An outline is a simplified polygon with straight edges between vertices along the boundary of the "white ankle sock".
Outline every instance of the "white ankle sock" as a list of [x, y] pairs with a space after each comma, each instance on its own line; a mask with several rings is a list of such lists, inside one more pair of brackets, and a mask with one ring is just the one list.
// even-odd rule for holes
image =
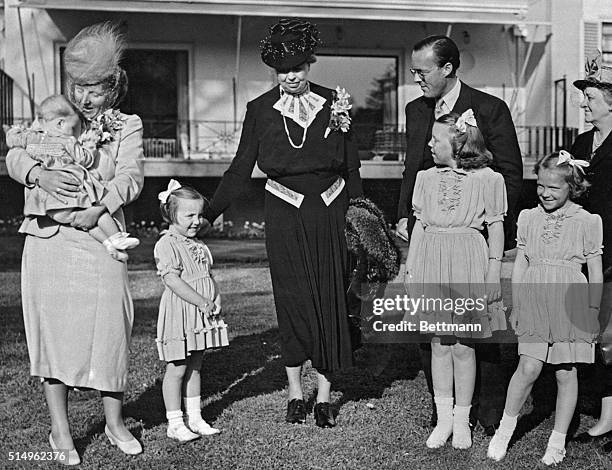
[[466, 449], [472, 446], [471, 431], [469, 425], [469, 416], [471, 405], [463, 406], [455, 405], [453, 415], [452, 436], [453, 434], [452, 443], [453, 447], [459, 449]]
[[548, 445], [554, 447], [558, 449], [565, 449], [566, 434], [563, 434], [553, 430], [550, 436], [548, 441]]
[[516, 427], [518, 419], [518, 415], [514, 416], [513, 417], [509, 415], [504, 411], [499, 427], [498, 431], [502, 434], [506, 436], [512, 436]]
[[180, 410], [176, 410], [172, 411], [167, 411], [166, 413], [166, 417], [168, 421], [168, 426], [174, 428], [181, 426], [184, 426], [183, 417], [183, 412]]
[[434, 396], [434, 398], [438, 419], [436, 426], [426, 441], [426, 446], [429, 448], [437, 448], [443, 446], [451, 435], [453, 431], [453, 397], [444, 397]]
[[194, 396], [192, 397], [184, 397], [184, 403], [186, 412], [189, 423], [196, 423], [204, 420], [201, 415], [200, 396]]

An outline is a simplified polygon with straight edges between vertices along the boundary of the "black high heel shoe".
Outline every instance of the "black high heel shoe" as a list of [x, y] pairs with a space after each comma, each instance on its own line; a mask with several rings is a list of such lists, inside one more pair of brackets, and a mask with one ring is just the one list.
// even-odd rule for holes
[[574, 442], [582, 444], [597, 443], [605, 439], [612, 437], [612, 431], [609, 431], [603, 434], [593, 436], [587, 432], [583, 432], [575, 436], [573, 439]]
[[293, 399], [288, 402], [286, 418], [286, 423], [297, 424], [301, 424], [305, 423], [306, 419], [306, 408], [305, 403], [303, 399]]
[[314, 408], [314, 414], [316, 425], [322, 428], [330, 428], [335, 426], [336, 424], [335, 418], [334, 418], [330, 403], [326, 402], [317, 403]]

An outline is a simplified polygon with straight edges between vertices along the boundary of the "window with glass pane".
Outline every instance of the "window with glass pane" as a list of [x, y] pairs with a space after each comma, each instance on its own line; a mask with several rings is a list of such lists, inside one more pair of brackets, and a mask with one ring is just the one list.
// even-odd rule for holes
[[393, 56], [317, 55], [317, 62], [312, 65], [309, 78], [314, 82], [333, 89], [339, 85], [347, 90], [352, 98], [353, 107], [351, 111], [353, 132], [358, 142], [361, 159], [374, 158], [396, 160], [403, 151], [403, 133], [398, 131], [397, 74], [398, 58]]

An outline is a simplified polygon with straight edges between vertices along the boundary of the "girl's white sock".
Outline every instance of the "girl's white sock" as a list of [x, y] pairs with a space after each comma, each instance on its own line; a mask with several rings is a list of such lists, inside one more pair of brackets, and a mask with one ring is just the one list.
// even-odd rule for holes
[[559, 449], [565, 449], [566, 434], [563, 434], [553, 430], [549, 438], [548, 445]]
[[463, 406], [455, 405], [453, 415], [452, 436], [452, 444], [454, 448], [461, 449], [468, 449], [472, 444], [471, 431], [469, 425], [469, 416], [471, 405]]
[[174, 428], [182, 426], [184, 426], [183, 417], [183, 412], [180, 410], [174, 410], [172, 411], [168, 411], [166, 412], [166, 416], [168, 421], [168, 425], [170, 428]]
[[187, 415], [187, 425], [190, 430], [198, 434], [206, 436], [217, 434], [221, 431], [220, 430], [212, 427], [201, 417], [200, 396], [196, 396], [192, 397], [185, 397], [184, 402]]
[[194, 396], [192, 397], [184, 397], [184, 403], [188, 421], [189, 424], [196, 424], [204, 420], [201, 415], [200, 396]]
[[502, 434], [512, 436], [516, 427], [518, 419], [518, 415], [514, 416], [510, 416], [504, 411], [499, 427], [498, 431]]
[[429, 448], [437, 448], [443, 446], [451, 435], [453, 431], [453, 397], [440, 397], [434, 394], [434, 399], [438, 418], [436, 426], [426, 441], [426, 446]]
[[518, 416], [510, 416], [504, 411], [499, 427], [490, 442], [488, 447], [487, 456], [496, 461], [502, 460], [505, 456], [507, 451], [507, 447], [517, 425]]

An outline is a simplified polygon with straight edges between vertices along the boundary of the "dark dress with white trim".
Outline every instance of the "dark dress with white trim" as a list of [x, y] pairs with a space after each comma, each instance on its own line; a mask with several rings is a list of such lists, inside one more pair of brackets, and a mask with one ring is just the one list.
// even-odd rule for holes
[[[281, 341], [282, 356], [286, 366], [297, 366], [309, 358], [316, 370], [332, 372], [352, 365], [352, 351], [347, 313], [348, 257], [344, 229], [348, 199], [362, 194], [357, 150], [348, 133], [336, 131], [323, 138], [329, 121], [332, 90], [310, 83], [310, 91], [326, 99], [323, 107], [307, 129], [303, 148], [295, 148], [290, 144], [281, 113], [272, 107], [281, 98], [278, 86], [248, 103], [239, 146], [235, 157], [216, 191], [211, 203], [211, 210], [206, 216], [211, 221], [224, 211], [240, 192], [249, 178], [256, 162], [261, 170], [271, 179], [283, 186], [304, 196], [299, 208], [266, 190], [265, 199], [266, 243]], [[347, 182], [342, 190], [330, 204], [326, 204], [321, 196], [340, 176]], [[302, 142], [304, 129], [290, 119], [285, 119], [288, 133], [296, 147]]]

